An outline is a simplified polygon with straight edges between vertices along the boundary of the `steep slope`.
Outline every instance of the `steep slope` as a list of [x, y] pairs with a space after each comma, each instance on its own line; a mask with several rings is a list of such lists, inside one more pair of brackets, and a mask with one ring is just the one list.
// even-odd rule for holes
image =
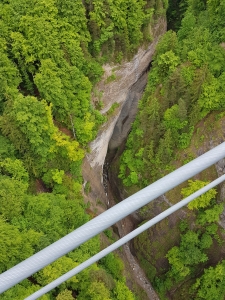
[[[92, 101], [91, 94], [95, 95], [95, 85], [101, 78], [104, 72], [102, 65], [109, 63], [119, 64], [132, 59], [142, 45], [142, 53], [152, 39], [151, 31], [159, 18], [165, 16], [167, 1], [141, 0], [111, 1], [87, 0], [83, 1], [59, 0], [22, 1], [10, 0], [0, 2], [0, 25], [1, 29], [0, 70], [1, 85], [0, 90], [0, 230], [1, 255], [0, 271], [3, 272], [88, 221], [96, 212], [91, 211], [88, 204], [83, 201], [82, 186], [85, 182], [82, 177], [81, 166], [86, 153], [90, 152], [89, 144], [96, 136], [100, 128], [112, 115], [118, 107], [105, 106], [101, 112], [102, 101]], [[133, 295], [126, 285], [123, 271], [125, 267], [117, 255], [112, 254], [103, 260], [43, 297], [43, 299], [122, 299], [135, 299]], [[102, 248], [101, 242], [107, 240], [103, 233], [101, 237], [97, 237], [25, 280], [2, 295], [0, 299], [22, 299], [96, 253]], [[115, 74], [109, 74], [104, 85], [110, 84], [115, 78]], [[84, 192], [88, 194], [89, 189], [87, 184]], [[137, 79], [135, 74], [133, 82]]]
[[[118, 185], [122, 199], [218, 144], [224, 140], [224, 125], [225, 93], [224, 78], [225, 74], [224, 25], [225, 1], [188, 1], [188, 7], [178, 32], [168, 31], [158, 43], [144, 95], [139, 105], [139, 112], [134, 122], [118, 167], [119, 161], [114, 161], [113, 172], [113, 179]], [[224, 265], [219, 263], [224, 257], [223, 213], [224, 203], [224, 187], [220, 186], [215, 194], [202, 199], [204, 205], [197, 204], [184, 209], [154, 227], [134, 240], [134, 250], [149, 279], [153, 282], [162, 299], [223, 299], [225, 295], [223, 287], [223, 279], [217, 277], [218, 285], [211, 286], [206, 284], [212, 279], [219, 267], [224, 275]], [[220, 161], [217, 165], [204, 172], [195, 178], [193, 182], [186, 183], [173, 190], [159, 199], [155, 203], [141, 209], [139, 215], [143, 221], [153, 216], [179, 200], [192, 191], [221, 174], [224, 169], [224, 162]], [[116, 179], [116, 171], [120, 179]], [[219, 265], [214, 269], [209, 267]]]

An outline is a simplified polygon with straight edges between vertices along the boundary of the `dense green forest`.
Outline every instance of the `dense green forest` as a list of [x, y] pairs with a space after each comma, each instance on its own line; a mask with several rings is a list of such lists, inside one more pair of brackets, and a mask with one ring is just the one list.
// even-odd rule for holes
[[[91, 92], [93, 87], [100, 79], [103, 73], [102, 65], [107, 62], [119, 63], [132, 57], [140, 45], [151, 42], [150, 27], [158, 17], [165, 14], [168, 1], [152, 0], [78, 0], [0, 0], [0, 39], [1, 43], [0, 56], [0, 194], [0, 271], [3, 272], [38, 251], [80, 226], [91, 218], [88, 214], [81, 193], [82, 182], [81, 169], [82, 160], [89, 149], [88, 144], [96, 135], [100, 125], [106, 121], [107, 116], [102, 115], [91, 101]], [[95, 300], [124, 299], [131, 300], [136, 298], [126, 286], [126, 281], [123, 273], [124, 265], [116, 254], [112, 254], [41, 298], [43, 299], [91, 299]], [[100, 238], [96, 237], [1, 295], [2, 300], [23, 299], [100, 250]]]
[[[211, 142], [215, 145], [224, 140], [223, 129], [225, 110], [225, 0], [188, 0], [174, 1], [170, 0], [167, 14], [171, 29], [161, 39], [157, 46], [149, 75], [148, 82], [145, 92], [139, 104], [139, 111], [128, 138], [125, 149], [120, 160], [119, 178], [130, 194], [142, 188], [199, 155], [197, 150], [206, 151], [210, 148]], [[224, 229], [218, 224], [219, 216], [224, 208], [224, 200], [217, 196], [219, 190], [212, 190], [184, 208], [185, 219], [169, 219], [163, 221], [152, 229], [136, 238], [134, 242], [134, 247], [143, 268], [159, 294], [161, 299], [194, 299], [223, 300], [225, 296], [225, 284]], [[192, 180], [166, 194], [167, 199], [173, 204], [192, 193], [217, 176], [216, 169], [212, 167]], [[150, 217], [153, 206], [149, 205], [143, 208], [140, 212], [144, 220]]]
[[[1, 42], [0, 57], [0, 212], [0, 272], [3, 272], [88, 221], [92, 216], [87, 213], [88, 206], [83, 202], [81, 167], [82, 161], [89, 149], [88, 145], [95, 137], [100, 127], [107, 119], [107, 115], [102, 115], [91, 99], [91, 92], [103, 74], [102, 64], [109, 62], [119, 64], [132, 58], [141, 45], [147, 45], [152, 39], [150, 28], [167, 9], [167, 18], [171, 29], [161, 38], [155, 53], [145, 92], [139, 104], [139, 111], [120, 161], [119, 177], [129, 194], [135, 192], [195, 157], [197, 148], [206, 150], [212, 135], [216, 144], [223, 138], [222, 130], [225, 118], [225, 0], [169, 0], [99, 0], [20, 0], [0, 0], [0, 38]], [[162, 299], [197, 299], [222, 300], [225, 296], [225, 258], [224, 231], [218, 223], [219, 217], [224, 207], [224, 199], [218, 198], [219, 190], [213, 189], [185, 209], [185, 219], [177, 221], [166, 230], [170, 224], [167, 219], [154, 228], [158, 239], [154, 240], [154, 231], [147, 231], [135, 239], [134, 248], [144, 270]], [[123, 262], [116, 254], [111, 254], [46, 295], [41, 299], [80, 300], [140, 299], [127, 288]], [[103, 241], [97, 236], [78, 248], [22, 282], [1, 295], [2, 300], [16, 299], [21, 300], [99, 251]], [[172, 204], [185, 197], [218, 175], [213, 167], [208, 171], [165, 195]], [[140, 212], [144, 220], [150, 217], [151, 206], [146, 206]]]

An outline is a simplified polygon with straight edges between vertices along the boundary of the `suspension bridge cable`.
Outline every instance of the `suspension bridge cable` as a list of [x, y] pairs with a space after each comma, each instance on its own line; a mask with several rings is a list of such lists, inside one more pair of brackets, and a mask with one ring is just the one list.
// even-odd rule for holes
[[42, 250], [5, 272], [0, 275], [0, 294], [19, 282], [35, 273], [52, 262], [76, 248], [80, 245], [125, 217], [176, 186], [192, 177], [210, 166], [214, 164], [225, 156], [225, 141], [223, 143], [185, 165], [162, 178], [116, 205], [93, 219], [72, 232], [49, 246]]
[[93, 256], [70, 271], [61, 276], [52, 282], [31, 295], [24, 300], [34, 300], [40, 297], [70, 278], [94, 263], [108, 254], [126, 243], [144, 231], [170, 215], [196, 198], [209, 190], [219, 184], [225, 180], [225, 174], [199, 190], [171, 207], [136, 229], [108, 247], [103, 250], [97, 254]]

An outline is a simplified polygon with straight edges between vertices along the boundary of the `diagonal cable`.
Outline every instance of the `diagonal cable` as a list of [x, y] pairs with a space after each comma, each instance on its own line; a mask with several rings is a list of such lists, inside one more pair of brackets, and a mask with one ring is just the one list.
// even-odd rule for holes
[[38, 291], [24, 299], [27, 300], [34, 300], [40, 297], [56, 287], [62, 283], [86, 268], [102, 258], [111, 252], [115, 250], [129, 241], [144, 231], [157, 223], [192, 201], [196, 198], [209, 190], [219, 184], [225, 180], [225, 174], [199, 190], [171, 207], [158, 215], [149, 221], [139, 227], [116, 242], [111, 245], [90, 258], [78, 266], [58, 278]]
[[37, 253], [0, 275], [0, 293], [1, 293], [33, 274], [52, 262], [76, 248], [80, 245], [125, 217], [176, 186], [192, 177], [217, 162], [225, 156], [225, 141], [223, 143], [185, 165], [162, 178], [116, 205], [98, 216], [49, 246]]

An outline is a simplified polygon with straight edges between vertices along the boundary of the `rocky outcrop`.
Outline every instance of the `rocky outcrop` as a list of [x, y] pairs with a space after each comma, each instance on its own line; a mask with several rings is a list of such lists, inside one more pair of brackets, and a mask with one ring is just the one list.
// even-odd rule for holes
[[[153, 40], [146, 49], [140, 48], [138, 52], [130, 62], [127, 62], [120, 65], [105, 65], [104, 67], [105, 73], [100, 83], [96, 87], [97, 91], [93, 97], [94, 102], [99, 101], [98, 96], [95, 95], [101, 95], [101, 101], [103, 102], [104, 106], [101, 112], [106, 113], [115, 102], [120, 103], [120, 108], [116, 112], [102, 128], [99, 133], [96, 139], [90, 143], [91, 152], [87, 155], [87, 159], [91, 166], [97, 170], [97, 173], [101, 173], [107, 152], [109, 143], [115, 127], [114, 137], [111, 143], [111, 147], [116, 147], [118, 143], [115, 138], [119, 138], [121, 143], [121, 137], [126, 135], [129, 130], [129, 124], [133, 121], [136, 112], [137, 102], [141, 93], [143, 90], [147, 80], [147, 76], [145, 72], [149, 66], [157, 44], [160, 37], [166, 30], [166, 21], [164, 18], [160, 18], [152, 31]], [[110, 76], [115, 79], [109, 83]], [[129, 108], [131, 108], [131, 112], [127, 113]], [[119, 120], [118, 124], [115, 129], [118, 120]]]
[[128, 135], [131, 128], [131, 125], [135, 119], [135, 117], [137, 113], [138, 104], [138, 100], [140, 99], [147, 82], [147, 73], [145, 70], [143, 73], [136, 82], [132, 85], [128, 91], [128, 93], [121, 111], [114, 128], [111, 138], [109, 142], [108, 149], [110, 151], [112, 151], [119, 147], [126, 139]]
[[[153, 40], [146, 49], [140, 48], [138, 52], [131, 61], [116, 66], [108, 65], [104, 66], [105, 73], [102, 79], [95, 88], [96, 89], [93, 93], [93, 102], [102, 102], [103, 106], [102, 113], [106, 113], [114, 103], [118, 103], [119, 105], [107, 122], [102, 127], [94, 141], [90, 143], [90, 152], [86, 157], [83, 164], [84, 189], [87, 182], [90, 186], [88, 195], [84, 195], [85, 201], [90, 204], [90, 210], [98, 214], [114, 204], [114, 199], [106, 194], [103, 185], [103, 167], [108, 149], [115, 149], [125, 140], [130, 130], [131, 124], [134, 120], [137, 110], [137, 105], [147, 82], [147, 74], [156, 46], [161, 35], [165, 33], [166, 29], [166, 19], [160, 18], [152, 31]], [[124, 245], [124, 254], [128, 263], [132, 271], [132, 279], [143, 288], [147, 295], [148, 299], [159, 299], [138, 263], [131, 253], [128, 245]], [[118, 229], [128, 230], [126, 235], [129, 231], [126, 225], [120, 228], [120, 221], [117, 225]], [[120, 233], [121, 236], [126, 233]], [[98, 203], [102, 204], [99, 207]]]
[[[153, 40], [147, 48], [140, 48], [138, 52], [131, 61], [123, 63], [119, 65], [104, 65], [104, 75], [102, 79], [96, 86], [93, 92], [92, 99], [94, 103], [100, 103], [104, 105], [100, 113], [106, 113], [114, 103], [118, 103], [119, 105], [100, 130], [95, 140], [90, 143], [90, 150], [85, 159], [83, 165], [83, 169], [84, 187], [87, 182], [90, 186], [90, 192], [88, 196], [84, 195], [87, 202], [91, 203], [97, 213], [107, 208], [109, 204], [109, 200], [104, 190], [103, 183], [103, 168], [110, 141], [110, 148], [113, 149], [119, 146], [125, 139], [129, 131], [136, 114], [138, 101], [140, 98], [147, 81], [147, 72], [160, 36], [166, 31], [166, 22], [165, 18], [159, 18], [152, 30], [152, 34]], [[99, 210], [96, 204], [101, 198], [102, 208]]]

